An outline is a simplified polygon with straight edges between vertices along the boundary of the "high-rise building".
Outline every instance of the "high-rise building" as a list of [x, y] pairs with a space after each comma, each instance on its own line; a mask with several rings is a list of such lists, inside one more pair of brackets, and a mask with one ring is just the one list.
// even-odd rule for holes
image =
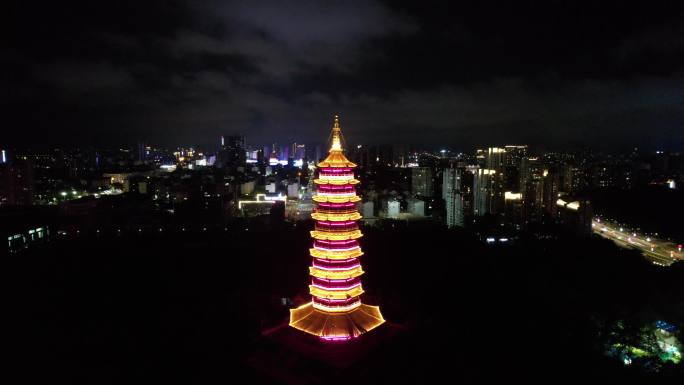
[[425, 216], [425, 202], [421, 200], [414, 198], [412, 198], [407, 200], [407, 212], [415, 216]]
[[505, 166], [506, 156], [506, 149], [497, 147], [489, 147], [487, 151], [486, 162], [486, 168], [499, 171]]
[[464, 219], [473, 216], [474, 206], [474, 193], [473, 189], [474, 185], [474, 178], [477, 171], [478, 166], [474, 165], [467, 165], [461, 175], [461, 187], [463, 206]]
[[407, 147], [403, 145], [393, 145], [392, 148], [392, 162], [394, 166], [404, 167], [408, 162], [409, 155], [408, 157], [409, 152]]
[[562, 182], [561, 178], [560, 169], [558, 164], [546, 166], [543, 172], [544, 180], [543, 187], [544, 193], [543, 201], [544, 212], [554, 219], [557, 213], [556, 205], [556, 201], [560, 195]]
[[221, 137], [221, 148], [239, 148], [246, 149], [246, 144], [245, 137], [240, 135], [225, 135]]
[[504, 162], [505, 166], [510, 167], [520, 167], [520, 164], [523, 158], [527, 156], [528, 150], [528, 145], [506, 145], [504, 151], [505, 149], [505, 158]]
[[293, 143], [291, 152], [290, 153], [291, 157], [296, 160], [301, 160], [305, 158], [306, 148], [305, 144], [301, 144]]
[[137, 145], [138, 159], [136, 159], [140, 162], [145, 162], [147, 159], [147, 155], [149, 155], [149, 151], [146, 151], [146, 147], [145, 143], [141, 142], [138, 142]]
[[396, 219], [399, 217], [400, 211], [400, 202], [393, 198], [386, 201], [385, 202], [386, 205], [385, 209], [386, 213], [386, 217], [392, 219]]
[[464, 198], [461, 190], [462, 182], [463, 169], [457, 168], [446, 168], [443, 173], [442, 198], [444, 198], [446, 210], [446, 221], [447, 227], [464, 226]]
[[244, 136], [234, 135], [221, 136], [221, 149], [219, 153], [219, 164], [224, 167], [233, 167], [244, 166], [246, 159], [246, 144]]
[[415, 167], [411, 169], [412, 171], [411, 179], [412, 183], [411, 187], [413, 196], [426, 197], [433, 197], [433, 177], [431, 168], [427, 167]]
[[505, 148], [505, 156], [503, 174], [505, 191], [512, 191], [519, 192], [521, 191], [520, 180], [520, 172], [523, 159], [527, 156], [528, 148], [526, 145], [507, 145]]
[[344, 154], [341, 143], [341, 129], [336, 115], [332, 131], [332, 143], [327, 157], [318, 164], [317, 193], [313, 197], [316, 207], [312, 217], [316, 221], [315, 230], [311, 232], [314, 242], [310, 251], [313, 261], [310, 269], [311, 283], [309, 287], [312, 301], [290, 311], [290, 326], [326, 340], [349, 340], [369, 331], [385, 322], [378, 307], [362, 304], [360, 297], [363, 293], [360, 277], [363, 273], [359, 258], [363, 254], [358, 241], [362, 235], [356, 223], [361, 217], [356, 208], [356, 203], [361, 199], [356, 193], [355, 185], [360, 182], [355, 178], [353, 170], [357, 165], [349, 161]]
[[558, 210], [557, 219], [559, 223], [567, 229], [578, 234], [585, 235], [589, 235], [593, 232], [591, 227], [593, 215], [593, 211], [591, 203], [588, 199], [573, 199], [567, 196], [564, 196], [556, 200], [556, 209]]
[[460, 188], [460, 178], [461, 174], [460, 170], [454, 167], [450, 167], [443, 170], [442, 179], [443, 177], [442, 188], [442, 199], [446, 199], [448, 194], [453, 191]]
[[493, 201], [495, 196], [494, 189], [494, 176], [497, 174], [495, 170], [478, 168], [475, 172], [473, 184], [473, 214], [476, 216], [482, 216], [493, 213], [492, 211]]
[[367, 201], [363, 203], [362, 208], [363, 217], [366, 218], [372, 218], [375, 216], [374, 213], [374, 202], [370, 201]]
[[525, 225], [524, 220], [524, 208], [522, 194], [508, 191], [504, 195], [504, 216], [506, 224], [518, 230], [523, 229]]
[[506, 179], [507, 175], [506, 170], [506, 148], [491, 147], [487, 149], [486, 165], [486, 169], [493, 171], [489, 173], [490, 185], [490, 196], [488, 206], [488, 212], [491, 214], [497, 214], [502, 212], [504, 207], [504, 193], [506, 189]]
[[293, 183], [289, 183], [287, 186], [287, 194], [288, 198], [292, 198], [297, 199], [299, 198], [299, 183], [295, 182]]
[[29, 159], [22, 159], [16, 158], [0, 165], [0, 205], [33, 205], [35, 183], [34, 182], [34, 171], [33, 162]]
[[351, 157], [355, 163], [359, 165], [363, 169], [367, 168], [371, 165], [369, 147], [364, 145], [360, 144], [353, 148], [351, 152]]
[[269, 165], [272, 166], [276, 166], [279, 164], [279, 160], [278, 155], [276, 151], [276, 147], [275, 144], [272, 148], [272, 150], [269, 157]]
[[545, 176], [543, 163], [539, 157], [527, 157], [523, 159], [521, 166], [521, 192], [523, 196], [524, 203], [523, 212], [525, 224], [532, 222], [541, 222], [543, 216], [544, 202], [544, 178]]

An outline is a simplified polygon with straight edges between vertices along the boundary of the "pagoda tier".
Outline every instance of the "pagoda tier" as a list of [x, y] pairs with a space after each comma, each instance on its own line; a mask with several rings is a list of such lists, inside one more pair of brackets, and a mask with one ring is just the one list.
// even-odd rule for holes
[[318, 192], [312, 197], [316, 204], [312, 217], [316, 222], [315, 228], [311, 233], [313, 240], [313, 246], [309, 251], [314, 260], [310, 268], [311, 282], [309, 289], [312, 298], [311, 302], [291, 311], [290, 326], [294, 327], [327, 340], [344, 340], [356, 337], [384, 323], [378, 307], [362, 304], [360, 296], [364, 293], [360, 277], [364, 273], [359, 258], [363, 255], [358, 240], [362, 235], [356, 222], [361, 218], [355, 203], [361, 199], [356, 193], [356, 186], [359, 182], [355, 177], [353, 170], [357, 165], [345, 158], [342, 148], [339, 120], [336, 116], [332, 132], [332, 143], [328, 157], [318, 164], [318, 178], [314, 180]]

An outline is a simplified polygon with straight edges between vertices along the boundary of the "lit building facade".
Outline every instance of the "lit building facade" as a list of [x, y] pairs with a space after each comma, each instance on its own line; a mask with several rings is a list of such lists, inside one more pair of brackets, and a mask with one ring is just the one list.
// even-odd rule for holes
[[364, 274], [358, 257], [363, 256], [358, 240], [362, 235], [356, 223], [361, 217], [355, 205], [361, 198], [357, 196], [355, 185], [360, 182], [355, 178], [353, 170], [357, 165], [349, 161], [343, 153], [341, 127], [336, 116], [332, 132], [332, 143], [327, 157], [318, 164], [317, 192], [313, 197], [316, 207], [312, 215], [316, 223], [315, 228], [311, 233], [313, 240], [313, 247], [309, 250], [313, 260], [310, 268], [311, 282], [309, 289], [313, 301], [290, 311], [290, 326], [326, 340], [349, 340], [371, 330], [385, 322], [378, 307], [363, 304], [360, 297], [363, 293], [360, 276]]

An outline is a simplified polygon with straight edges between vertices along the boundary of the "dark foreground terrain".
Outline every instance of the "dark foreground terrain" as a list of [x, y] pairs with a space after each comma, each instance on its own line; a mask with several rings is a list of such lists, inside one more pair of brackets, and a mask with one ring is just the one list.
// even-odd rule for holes
[[[506, 246], [485, 246], [466, 233], [449, 231], [426, 224], [392, 229], [366, 229], [363, 237], [366, 302], [379, 305], [389, 323], [362, 358], [340, 365], [293, 352], [285, 343], [264, 337], [261, 332], [283, 323], [289, 314], [282, 297], [298, 304], [306, 299], [309, 237], [307, 225], [164, 234], [106, 234], [54, 241], [44, 246], [5, 258], [2, 269], [8, 286], [6, 311], [13, 367], [25, 382], [110, 384], [119, 383], [421, 383], [446, 379], [457, 382], [538, 378], [552, 381], [578, 379], [588, 383], [597, 379], [650, 383], [655, 380], [681, 381], [682, 364], [639, 362], [626, 366], [618, 359], [605, 354], [611, 328], [618, 323], [634, 330], [660, 319], [677, 326], [679, 337], [684, 323], [684, 262], [665, 269], [651, 265], [634, 252], [618, 249], [606, 240], [566, 237], [548, 240], [524, 240]], [[361, 338], [375, 338], [376, 331]]]

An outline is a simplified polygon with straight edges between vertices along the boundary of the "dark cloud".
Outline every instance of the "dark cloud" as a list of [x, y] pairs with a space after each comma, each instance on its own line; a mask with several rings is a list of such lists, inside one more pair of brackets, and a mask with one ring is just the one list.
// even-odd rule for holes
[[252, 143], [314, 141], [325, 137], [331, 114], [342, 113], [347, 137], [354, 142], [402, 142], [418, 145], [466, 148], [475, 145], [521, 142], [553, 146], [587, 144], [602, 147], [638, 145], [676, 148], [683, 146], [684, 54], [681, 9], [674, 4], [629, 6], [625, 3], [526, 2], [461, 4], [455, 2], [339, 1], [158, 1], [74, 2], [26, 2], [10, 5], [4, 35], [9, 37], [0, 55], [3, 91], [0, 98], [11, 133], [3, 139], [19, 146], [34, 143], [36, 136], [48, 143], [120, 144], [144, 140], [168, 144], [213, 142], [222, 133], [244, 133]]

